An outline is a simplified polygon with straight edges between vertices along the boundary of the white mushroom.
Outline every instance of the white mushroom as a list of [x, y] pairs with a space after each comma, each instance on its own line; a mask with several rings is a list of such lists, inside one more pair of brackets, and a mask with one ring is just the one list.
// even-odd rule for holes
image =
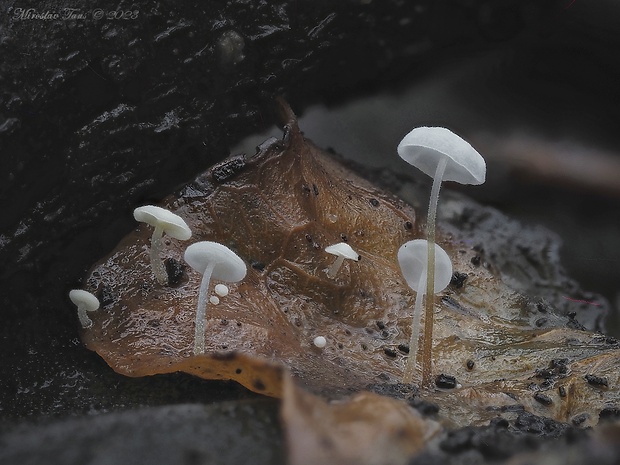
[[159, 284], [164, 285], [168, 283], [168, 276], [161, 258], [162, 242], [162, 237], [164, 233], [176, 239], [182, 240], [186, 240], [190, 238], [192, 234], [191, 230], [183, 219], [179, 216], [161, 207], [150, 205], [146, 205], [135, 209], [133, 214], [136, 221], [144, 222], [154, 227], [149, 254], [152, 270]]
[[[435, 253], [435, 227], [437, 206], [440, 187], [443, 180], [476, 185], [484, 183], [486, 172], [486, 164], [483, 157], [468, 143], [450, 130], [440, 127], [418, 127], [407, 134], [400, 143], [397, 150], [400, 157], [408, 163], [418, 168], [433, 179], [427, 218], [428, 261], [427, 294], [431, 294], [434, 287]], [[427, 298], [425, 308], [425, 333], [429, 336], [425, 340], [425, 345], [431, 344], [433, 325], [433, 299]], [[430, 360], [425, 359], [427, 369], [423, 369], [423, 384], [430, 384]], [[424, 354], [430, 353], [431, 349], [430, 345], [424, 348]]]
[[322, 348], [326, 347], [327, 342], [325, 337], [323, 336], [318, 336], [314, 338], [313, 343], [317, 348]]
[[[411, 383], [418, 358], [418, 352], [422, 306], [422, 296], [426, 294], [427, 274], [427, 267], [428, 241], [421, 239], [416, 239], [403, 244], [398, 251], [398, 259], [402, 274], [410, 288], [416, 292], [412, 323], [412, 327], [409, 345], [409, 354], [403, 377], [403, 383]], [[435, 270], [434, 293], [442, 292], [450, 282], [452, 275], [452, 263], [446, 252], [438, 245], [434, 243], [435, 255]], [[424, 372], [425, 361], [429, 360], [428, 365], [432, 364], [432, 353], [422, 353], [422, 364]], [[425, 334], [425, 338], [432, 339], [432, 334]]]
[[219, 283], [215, 286], [214, 290], [216, 294], [220, 297], [224, 297], [228, 295], [229, 293], [229, 288], [224, 284]]
[[243, 260], [227, 247], [216, 242], [204, 241], [192, 244], [186, 250], [184, 256], [186, 262], [195, 270], [203, 275], [200, 287], [196, 315], [195, 331], [194, 354], [203, 354], [205, 349], [205, 326], [206, 308], [209, 285], [211, 278], [228, 282], [238, 282], [245, 277], [247, 269]]
[[88, 317], [86, 312], [91, 312], [96, 311], [100, 305], [99, 299], [90, 292], [78, 289], [74, 289], [69, 292], [69, 299], [77, 306], [78, 316], [79, 320], [83, 328], [90, 328], [93, 324], [92, 320]]
[[333, 279], [337, 274], [341, 266], [345, 259], [349, 259], [357, 261], [361, 259], [360, 255], [355, 251], [347, 244], [342, 242], [332, 245], [325, 248], [325, 252], [336, 256], [337, 258], [333, 264], [330, 267], [327, 272], [328, 277]]

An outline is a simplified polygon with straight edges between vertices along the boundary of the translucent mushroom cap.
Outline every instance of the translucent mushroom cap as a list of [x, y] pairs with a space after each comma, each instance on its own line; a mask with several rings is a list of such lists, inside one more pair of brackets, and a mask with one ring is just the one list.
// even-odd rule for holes
[[359, 262], [360, 258], [358, 253], [347, 244], [343, 242], [332, 245], [325, 247], [325, 252], [336, 256], [354, 260]]
[[186, 240], [190, 238], [192, 234], [191, 230], [184, 220], [179, 216], [161, 207], [150, 205], [139, 207], [134, 210], [134, 217], [137, 221], [146, 223], [154, 227], [159, 225], [167, 235], [180, 240]]
[[243, 279], [246, 274], [247, 268], [243, 260], [227, 247], [217, 242], [205, 241], [201, 241], [190, 245], [186, 250], [184, 256], [185, 261], [196, 271], [203, 274], [209, 265], [214, 265], [211, 277], [214, 279], [230, 282], [237, 282]]
[[414, 129], [403, 138], [397, 149], [399, 156], [408, 163], [433, 178], [438, 164], [441, 158], [446, 157], [448, 161], [442, 181], [453, 181], [462, 184], [478, 185], [485, 183], [486, 169], [486, 164], [484, 159], [470, 144], [448, 129], [441, 127], [420, 127]]
[[[403, 276], [410, 287], [417, 292], [426, 293], [426, 285], [422, 289], [418, 289], [419, 284], [422, 274], [426, 272], [428, 264], [428, 241], [423, 239], [417, 239], [405, 243], [399, 248], [398, 255], [398, 260], [401, 270]], [[450, 282], [452, 277], [452, 264], [450, 259], [446, 252], [439, 245], [435, 244], [435, 269], [434, 292], [437, 293], [445, 289]]]
[[72, 302], [78, 307], [91, 312], [99, 309], [100, 303], [96, 296], [89, 292], [84, 290], [78, 289], [74, 289], [69, 292], [69, 297]]

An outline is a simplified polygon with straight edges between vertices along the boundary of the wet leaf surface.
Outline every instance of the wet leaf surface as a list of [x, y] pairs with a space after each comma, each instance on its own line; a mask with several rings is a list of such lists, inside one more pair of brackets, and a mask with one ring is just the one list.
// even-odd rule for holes
[[[233, 379], [254, 391], [274, 396], [282, 395], [282, 368], [288, 369], [301, 387], [324, 396], [338, 396], [367, 389], [387, 393], [401, 380], [406, 360], [415, 293], [408, 288], [397, 265], [396, 252], [402, 243], [422, 235], [412, 207], [367, 182], [304, 139], [294, 120], [290, 120], [283, 140], [271, 140], [251, 159], [236, 158], [224, 161], [165, 202], [165, 206], [184, 218], [195, 233], [188, 243], [167, 239], [165, 258], [175, 263], [175, 285], [160, 287], [151, 272], [148, 257], [150, 229], [139, 225], [110, 255], [94, 266], [87, 280], [87, 290], [106, 298], [102, 310], [92, 315], [94, 326], [81, 334], [86, 345], [97, 352], [119, 373], [134, 376], [183, 371], [210, 379]], [[434, 374], [442, 377], [435, 387], [424, 387], [419, 396], [439, 407], [439, 419], [449, 426], [480, 425], [500, 415], [513, 416], [523, 410], [563, 422], [587, 413], [582, 426], [597, 424], [599, 410], [618, 404], [618, 341], [585, 331], [573, 316], [566, 316], [508, 287], [490, 264], [480, 258], [480, 245], [472, 247], [468, 236], [453, 228], [438, 236], [438, 242], [448, 253], [458, 274], [445, 291], [435, 296]], [[183, 263], [183, 251], [189, 243], [203, 240], [218, 241], [234, 250], [248, 265], [248, 276], [238, 284], [229, 284], [230, 294], [207, 307], [206, 355], [193, 356], [194, 317], [200, 276]], [[344, 240], [363, 257], [359, 262], [346, 262], [333, 280], [326, 273], [334, 258], [322, 249]], [[311, 341], [320, 334], [328, 340], [325, 349], [316, 348]]]

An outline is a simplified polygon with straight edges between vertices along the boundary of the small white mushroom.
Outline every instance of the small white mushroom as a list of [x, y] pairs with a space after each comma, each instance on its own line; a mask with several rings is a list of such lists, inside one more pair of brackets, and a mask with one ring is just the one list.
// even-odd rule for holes
[[150, 205], [146, 205], [135, 209], [133, 213], [136, 221], [144, 222], [154, 227], [149, 254], [152, 269], [155, 276], [160, 285], [164, 285], [168, 283], [168, 276], [161, 258], [162, 242], [162, 237], [164, 233], [176, 239], [182, 240], [186, 240], [190, 238], [192, 234], [191, 230], [183, 219], [179, 216], [161, 207]]
[[220, 299], [216, 296], [212, 296], [209, 298], [209, 302], [214, 305], [218, 305], [220, 303]]
[[361, 260], [361, 256], [355, 251], [347, 244], [342, 242], [332, 245], [325, 248], [325, 252], [336, 256], [337, 257], [333, 264], [330, 267], [327, 272], [328, 277], [333, 279], [337, 274], [341, 266], [345, 259], [349, 259], [357, 261]]
[[208, 241], [193, 243], [186, 250], [184, 256], [186, 262], [195, 270], [203, 275], [200, 287], [196, 314], [194, 354], [203, 354], [205, 349], [205, 326], [206, 308], [209, 285], [211, 278], [228, 282], [239, 282], [246, 276], [247, 268], [243, 260], [227, 247], [219, 243]]
[[219, 283], [215, 286], [214, 290], [216, 294], [220, 297], [224, 297], [228, 295], [229, 293], [229, 288], [224, 284]]
[[90, 328], [93, 324], [92, 320], [88, 317], [86, 312], [91, 312], [96, 311], [100, 305], [99, 299], [90, 292], [78, 289], [74, 289], [69, 292], [69, 298], [77, 307], [78, 317], [82, 327], [85, 328]]
[[[416, 292], [412, 323], [412, 327], [409, 345], [409, 354], [403, 377], [403, 383], [411, 383], [418, 355], [421, 316], [422, 312], [422, 297], [427, 291], [427, 266], [428, 242], [422, 239], [418, 239], [407, 242], [400, 247], [397, 255], [402, 274], [410, 288]], [[436, 257], [434, 275], [434, 293], [440, 292], [447, 287], [451, 280], [452, 274], [452, 263], [446, 252], [439, 245], [433, 244]], [[428, 357], [428, 364], [432, 363], [432, 353], [427, 354], [423, 352], [422, 357], [423, 368]], [[432, 339], [432, 334], [425, 333], [425, 338]]]
[[327, 342], [325, 337], [321, 336], [318, 336], [314, 338], [313, 343], [317, 348], [322, 348], [326, 347]]

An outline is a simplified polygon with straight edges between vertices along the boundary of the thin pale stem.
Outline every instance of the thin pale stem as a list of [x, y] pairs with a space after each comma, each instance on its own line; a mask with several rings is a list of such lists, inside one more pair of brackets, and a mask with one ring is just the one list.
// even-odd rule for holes
[[215, 264], [210, 264], [204, 272], [200, 287], [196, 313], [195, 330], [194, 353], [196, 355], [203, 354], [205, 350], [205, 327], [207, 299], [211, 275]]
[[335, 278], [338, 272], [344, 261], [345, 257], [343, 256], [338, 256], [334, 263], [332, 264], [328, 270], [327, 274], [329, 278]]
[[425, 313], [424, 332], [424, 340], [422, 354], [422, 385], [427, 386], [431, 385], [432, 367], [432, 354], [434, 306], [435, 270], [435, 232], [436, 216], [440, 187], [447, 163], [447, 157], [444, 157], [439, 161], [434, 178], [431, 192], [427, 222], [427, 232], [428, 250], [427, 273], [428, 277], [426, 285]]
[[412, 382], [414, 373], [417, 367], [418, 357], [419, 343], [423, 297], [427, 279], [426, 278], [427, 273], [425, 271], [420, 277], [418, 284], [413, 313], [412, 328], [409, 344], [409, 353], [403, 377], [403, 383], [408, 384]]
[[88, 328], [92, 327], [93, 323], [91, 319], [87, 316], [87, 312], [85, 308], [83, 307], [79, 307], [78, 305], [78, 317], [82, 327], [84, 328]]
[[157, 280], [160, 285], [166, 285], [168, 282], [168, 276], [161, 258], [162, 242], [163, 230], [160, 226], [156, 226], [151, 239], [151, 245], [149, 253], [152, 270]]

